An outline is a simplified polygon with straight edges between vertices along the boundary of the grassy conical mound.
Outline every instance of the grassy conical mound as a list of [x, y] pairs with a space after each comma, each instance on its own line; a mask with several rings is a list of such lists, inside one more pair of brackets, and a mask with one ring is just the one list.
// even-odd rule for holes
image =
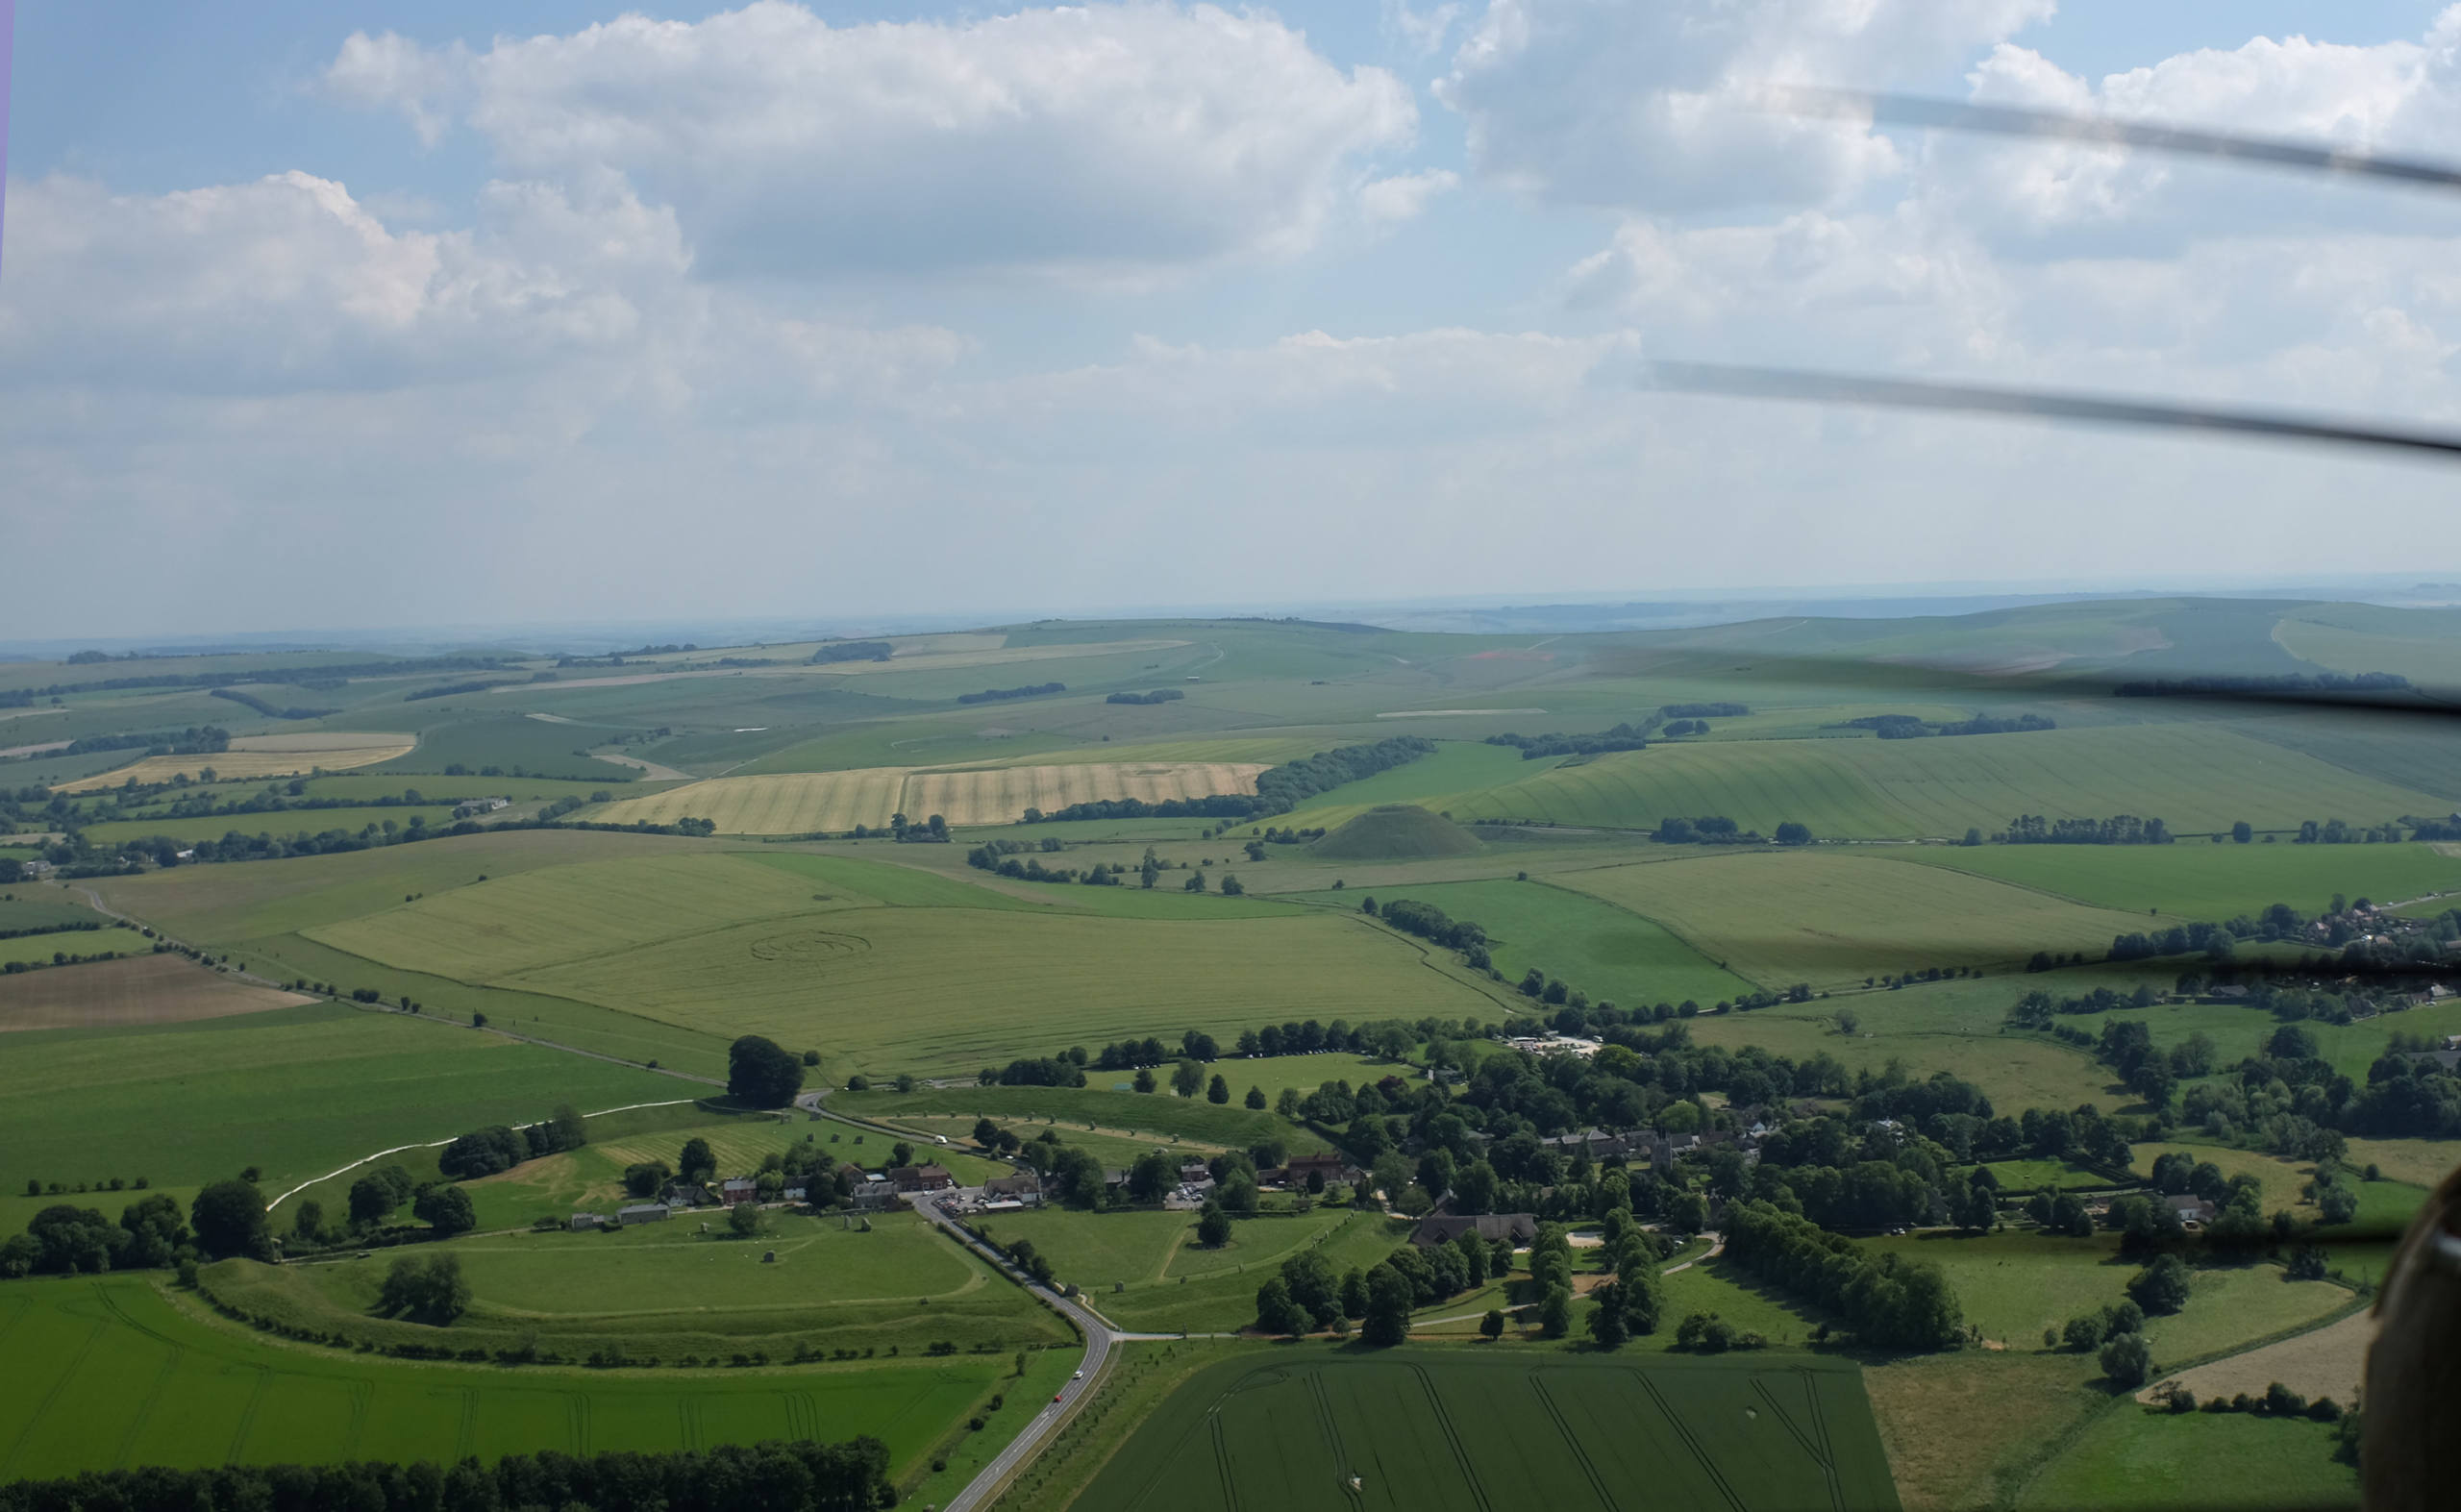
[[1481, 849], [1481, 843], [1467, 830], [1440, 815], [1411, 805], [1389, 805], [1369, 808], [1310, 846], [1310, 855], [1328, 859], [1398, 860], [1465, 855]]

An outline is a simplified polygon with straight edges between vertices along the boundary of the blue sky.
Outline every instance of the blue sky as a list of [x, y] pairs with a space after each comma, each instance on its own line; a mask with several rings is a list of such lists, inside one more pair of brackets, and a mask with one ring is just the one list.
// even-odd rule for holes
[[2452, 421], [2456, 205], [2071, 148], [1940, 140], [1753, 109], [1762, 84], [1821, 82], [2087, 110], [2461, 158], [2461, 20], [2427, 5], [2012, 0], [1470, 0], [1279, 7], [758, 4], [744, 8], [266, 0], [241, 7], [18, 0], [0, 295], [0, 455], [14, 542], [76, 560], [96, 535], [150, 544], [145, 593], [106, 604], [68, 577], [12, 586], [10, 632], [211, 632], [311, 624], [1048, 607], [1908, 582], [2143, 582], [2385, 570], [2449, 576], [2445, 477], [2426, 468], [2187, 441], [1757, 407], [1634, 392], [1646, 358], [1693, 357], [2034, 383]]

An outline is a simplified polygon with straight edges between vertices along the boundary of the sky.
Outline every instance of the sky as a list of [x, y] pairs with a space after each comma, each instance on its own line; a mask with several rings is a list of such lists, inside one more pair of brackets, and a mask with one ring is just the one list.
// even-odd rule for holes
[[1708, 359], [2047, 386], [2461, 426], [2461, 201], [2097, 148], [1965, 138], [1770, 112], [1768, 86], [1809, 83], [2079, 111], [2461, 160], [2461, 7], [2355, 0], [1353, 0], [1250, 10], [1162, 2], [1025, 10], [906, 0], [620, 8], [563, 0], [259, 0], [240, 8], [158, 0], [16, 0], [0, 256], [0, 637], [207, 634], [313, 626], [1034, 611], [1856, 584], [2216, 582], [2456, 570], [2452, 475], [2433, 464], [2270, 445], [1672, 395], [1640, 382], [1653, 359]]

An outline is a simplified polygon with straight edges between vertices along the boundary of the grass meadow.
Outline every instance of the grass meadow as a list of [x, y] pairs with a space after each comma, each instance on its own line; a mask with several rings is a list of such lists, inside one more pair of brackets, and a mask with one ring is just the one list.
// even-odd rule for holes
[[[2012, 1351], [2039, 1351], [2044, 1327], [2061, 1326], [2070, 1317], [2120, 1301], [2141, 1266], [2119, 1257], [2116, 1236], [2101, 1233], [2077, 1240], [2013, 1227], [1990, 1235], [1956, 1236], [1941, 1231], [1862, 1241], [1866, 1249], [1938, 1261], [1958, 1295], [1966, 1319]], [[2180, 1313], [2149, 1318], [2146, 1332], [2159, 1369], [2168, 1370], [2299, 1326], [2321, 1321], [2356, 1301], [2352, 1291], [2326, 1281], [2289, 1281], [2276, 1264], [2200, 1267], [2194, 1276], [2190, 1300]]]
[[0, 1292], [0, 1323], [16, 1367], [0, 1374], [0, 1421], [13, 1425], [0, 1478], [45, 1477], [137, 1465], [209, 1466], [231, 1463], [489, 1459], [515, 1452], [672, 1450], [785, 1438], [840, 1439], [866, 1432], [887, 1441], [900, 1475], [914, 1474], [928, 1450], [994, 1392], [1014, 1368], [1007, 1354], [758, 1370], [591, 1372], [410, 1364], [271, 1342], [205, 1314], [192, 1301], [163, 1292], [148, 1275], [105, 1277], [17, 1282]]
[[2183, 842], [2163, 846], [2011, 846], [1892, 848], [1873, 853], [1892, 859], [1932, 865], [2027, 887], [2101, 907], [2195, 920], [2220, 921], [2282, 902], [2309, 915], [2323, 912], [2335, 893], [2382, 905], [2461, 888], [2461, 859], [2426, 844], [2354, 845], [2224, 844]]
[[2244, 1414], [2168, 1414], [2121, 1400], [2101, 1413], [2026, 1484], [2015, 1506], [2055, 1512], [2083, 1506], [2118, 1512], [2167, 1512], [2182, 1506], [2225, 1506], [2324, 1508], [2360, 1505], [2356, 1468], [2333, 1459], [2333, 1426], [2303, 1420], [2278, 1420]]
[[1561, 824], [1647, 830], [1669, 815], [1723, 814], [1765, 833], [1782, 822], [1803, 822], [1822, 839], [1958, 838], [1972, 826], [1991, 832], [2022, 813], [2098, 818], [2122, 813], [2163, 818], [2175, 832], [2203, 832], [2246, 820], [2262, 829], [2295, 828], [2301, 820], [2338, 815], [2356, 822], [2446, 811], [2449, 802], [2242, 734], [2217, 722], [2181, 723], [1896, 741], [1828, 739], [1674, 743], [1556, 767], [1503, 786], [1430, 796], [1424, 801], [1464, 822], [1486, 818], [1549, 820]]
[[1428, 952], [1415, 943], [1336, 918], [1227, 918], [1213, 922], [1030, 916], [1010, 911], [880, 908], [745, 925], [508, 976], [502, 985], [575, 998], [714, 1033], [760, 1032], [790, 1046], [816, 1045], [843, 1070], [967, 1073], [1019, 1054], [1197, 1029], [1227, 1038], [1263, 1019], [1493, 1014], [1492, 1001], [1446, 971], [1427, 969]]
[[1168, 1507], [1405, 1508], [1461, 1504], [1613, 1509], [1638, 1485], [1668, 1504], [1723, 1505], [1756, 1512], [1811, 1505], [1880, 1509], [1897, 1503], [1855, 1368], [1811, 1358], [1704, 1360], [1557, 1354], [1539, 1359], [1515, 1350], [1418, 1349], [1378, 1351], [1303, 1345], [1230, 1359], [1201, 1371], [1164, 1400], [1075, 1502], [1089, 1512]]
[[1361, 888], [1297, 896], [1330, 907], [1356, 908], [1361, 898], [1415, 900], [1437, 906], [1454, 918], [1474, 921], [1486, 930], [1498, 969], [1514, 981], [1533, 967], [1587, 992], [1592, 998], [1627, 1005], [1690, 1000], [1708, 1004], [1753, 991], [1753, 982], [1718, 964], [1654, 922], [1595, 897], [1543, 880], [1499, 880]]
[[1867, 976], [1932, 967], [2019, 965], [2036, 951], [2103, 953], [2115, 934], [2142, 928], [2142, 918], [2057, 900], [2030, 890], [1925, 868], [1893, 866], [1828, 849], [1794, 853], [1744, 852], [1561, 875], [1556, 881], [1662, 925], [1704, 956], [1772, 989], [1803, 980], [1819, 989], [1860, 984]]
[[764, 1231], [752, 1239], [735, 1238], [715, 1212], [616, 1230], [474, 1235], [449, 1243], [473, 1292], [469, 1310], [445, 1328], [384, 1317], [376, 1311], [382, 1281], [395, 1255], [278, 1267], [233, 1259], [209, 1268], [199, 1283], [212, 1298], [248, 1314], [375, 1345], [441, 1344], [457, 1349], [515, 1349], [534, 1339], [538, 1350], [577, 1359], [610, 1344], [660, 1364], [757, 1350], [783, 1362], [799, 1345], [821, 1351], [853, 1350], [872, 1357], [922, 1353], [937, 1341], [979, 1351], [1068, 1344], [1074, 1336], [1057, 1317], [908, 1211], [872, 1215], [869, 1228], [780, 1211], [764, 1214]]
[[393, 1145], [446, 1138], [482, 1124], [535, 1122], [567, 1101], [585, 1111], [690, 1094], [673, 1078], [414, 1019], [321, 1004], [149, 1029], [28, 1031], [7, 1037], [12, 1076], [0, 1089], [0, 1192], [21, 1193], [28, 1178], [72, 1182], [145, 1177], [160, 1186], [195, 1186], [258, 1165], [268, 1195]]

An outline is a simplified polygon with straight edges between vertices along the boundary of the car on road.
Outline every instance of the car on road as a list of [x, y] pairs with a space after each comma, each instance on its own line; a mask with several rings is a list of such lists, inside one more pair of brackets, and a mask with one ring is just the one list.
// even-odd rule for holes
[[1081, 1369], [1074, 1372], [1072, 1376], [1072, 1379], [1082, 1380], [1084, 1372]]

